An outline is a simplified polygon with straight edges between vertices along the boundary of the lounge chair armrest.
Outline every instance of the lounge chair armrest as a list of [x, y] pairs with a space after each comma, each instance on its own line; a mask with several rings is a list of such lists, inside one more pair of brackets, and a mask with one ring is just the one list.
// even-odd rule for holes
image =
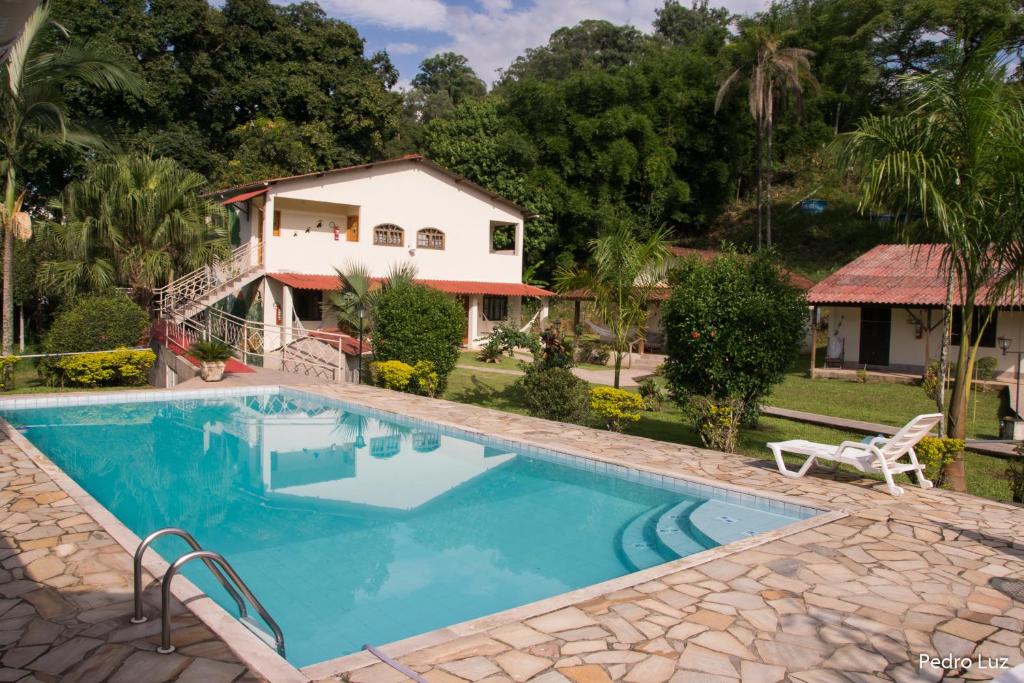
[[869, 444], [866, 444], [860, 441], [852, 441], [848, 440], [842, 442], [837, 449], [834, 456], [835, 458], [839, 458], [846, 450], [866, 451], [877, 450], [873, 443]]

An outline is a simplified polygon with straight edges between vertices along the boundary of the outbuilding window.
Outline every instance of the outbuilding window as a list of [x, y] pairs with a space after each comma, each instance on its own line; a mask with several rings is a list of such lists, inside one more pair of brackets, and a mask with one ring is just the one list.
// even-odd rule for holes
[[400, 247], [404, 245], [404, 230], [399, 226], [392, 224], [381, 224], [374, 227], [374, 244], [384, 246], [395, 246]]
[[436, 228], [423, 228], [417, 232], [417, 247], [424, 249], [432, 249], [443, 250], [445, 247], [445, 236], [443, 232]]
[[485, 295], [483, 298], [483, 314], [486, 321], [505, 321], [508, 317], [508, 296], [503, 296]]

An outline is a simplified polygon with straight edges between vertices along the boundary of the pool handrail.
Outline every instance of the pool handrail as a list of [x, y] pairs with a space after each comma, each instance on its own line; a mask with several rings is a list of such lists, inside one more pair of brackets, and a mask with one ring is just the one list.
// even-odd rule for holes
[[215, 563], [230, 578], [272, 631], [275, 639], [275, 648], [280, 656], [285, 657], [285, 643], [283, 633], [278, 624], [270, 615], [226, 559], [218, 553], [207, 550], [196, 550], [181, 556], [172, 563], [164, 575], [161, 588], [161, 646], [156, 649], [159, 654], [169, 654], [175, 651], [175, 647], [170, 643], [171, 615], [170, 603], [171, 595], [171, 585], [174, 577], [184, 565], [196, 559], [202, 559], [209, 567], [209, 562]]
[[[144, 613], [142, 594], [142, 562], [145, 551], [159, 538], [168, 535], [172, 535], [182, 538], [194, 551], [203, 550], [201, 546], [189, 532], [177, 527], [166, 527], [157, 530], [148, 535], [139, 545], [134, 555], [133, 566], [134, 612], [130, 622], [134, 624], [145, 623], [148, 619]], [[203, 560], [207, 567], [222, 586], [235, 601], [239, 611], [239, 619], [245, 618], [249, 614], [243, 599], [211, 560]]]

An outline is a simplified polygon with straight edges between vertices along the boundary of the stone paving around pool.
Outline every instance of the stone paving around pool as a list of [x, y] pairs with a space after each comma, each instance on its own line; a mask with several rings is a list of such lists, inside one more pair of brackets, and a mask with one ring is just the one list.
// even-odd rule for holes
[[[433, 683], [532, 681], [539, 683], [652, 683], [777, 682], [986, 680], [998, 676], [1000, 670], [978, 668], [977, 661], [1017, 665], [1024, 661], [1024, 509], [971, 496], [908, 487], [903, 497], [892, 498], [874, 481], [813, 476], [794, 481], [756, 459], [560, 424], [469, 406], [360, 387], [319, 387], [309, 390], [408, 415], [669, 474], [699, 476], [767, 492], [798, 497], [809, 504], [848, 511], [846, 517], [661, 577], [657, 580], [600, 595], [553, 612], [505, 624], [401, 656], [399, 660]], [[380, 663], [337, 677], [355, 683], [405, 681], [402, 675]], [[973, 657], [976, 664], [966, 671], [918, 665], [921, 654]]]
[[[225, 644], [183, 606], [175, 601], [172, 637], [179, 651], [168, 655], [156, 654], [161, 624], [156, 618], [136, 626], [128, 622], [132, 609], [132, 557], [12, 441], [0, 433], [0, 671], [0, 681], [86, 683], [103, 681], [134, 683], [176, 680], [182, 683], [235, 683], [264, 680], [249, 673]], [[160, 595], [151, 589], [146, 594], [149, 612], [155, 616]]]
[[[348, 385], [298, 388], [374, 407], [662, 473], [708, 478], [847, 512], [809, 529], [745, 546], [708, 551], [709, 561], [660, 572], [658, 579], [615, 590], [592, 592], [582, 601], [512, 620], [499, 620], [461, 637], [435, 637], [426, 648], [406, 650], [399, 660], [433, 683], [535, 681], [539, 683], [792, 681], [983, 680], [999, 675], [995, 669], [946, 670], [917, 664], [919, 654], [943, 654], [1016, 665], [1024, 661], [1024, 509], [963, 495], [907, 487], [907, 494], [893, 499], [873, 481], [812, 476], [789, 480], [756, 459], [549, 422], [465, 405]], [[157, 655], [158, 623], [130, 626], [131, 557], [14, 442], [0, 435], [0, 681], [259, 681], [211, 631], [177, 602], [173, 640], [181, 649], [173, 655]], [[368, 666], [321, 679], [363, 683], [404, 681], [402, 674], [361, 654], [353, 660]], [[146, 594], [153, 611], [154, 593]]]

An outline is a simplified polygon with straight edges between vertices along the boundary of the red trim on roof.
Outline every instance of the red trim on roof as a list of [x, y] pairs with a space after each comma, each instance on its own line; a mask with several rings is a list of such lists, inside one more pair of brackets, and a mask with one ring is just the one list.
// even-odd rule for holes
[[268, 188], [264, 187], [264, 188], [244, 193], [222, 200], [220, 204], [226, 205], [243, 202], [256, 196], [262, 195], [268, 191]]
[[[877, 246], [836, 271], [813, 287], [808, 294], [808, 301], [813, 304], [875, 304], [899, 306], [944, 307], [946, 299], [948, 271], [943, 262], [946, 249], [945, 245], [914, 244], [884, 244]], [[998, 305], [1006, 307], [1024, 305], [1024, 290], [1004, 294]], [[984, 287], [979, 293], [976, 304], [984, 304], [989, 293]], [[954, 291], [954, 305], [963, 305], [958, 292]]]
[[[416, 279], [417, 283], [451, 294], [473, 294], [515, 296], [548, 297], [555, 295], [551, 292], [535, 286], [522, 283], [504, 283], [492, 282]], [[270, 273], [269, 277], [282, 283], [297, 289], [332, 290], [338, 288], [338, 277], [334, 275], [325, 275], [286, 273]]]

